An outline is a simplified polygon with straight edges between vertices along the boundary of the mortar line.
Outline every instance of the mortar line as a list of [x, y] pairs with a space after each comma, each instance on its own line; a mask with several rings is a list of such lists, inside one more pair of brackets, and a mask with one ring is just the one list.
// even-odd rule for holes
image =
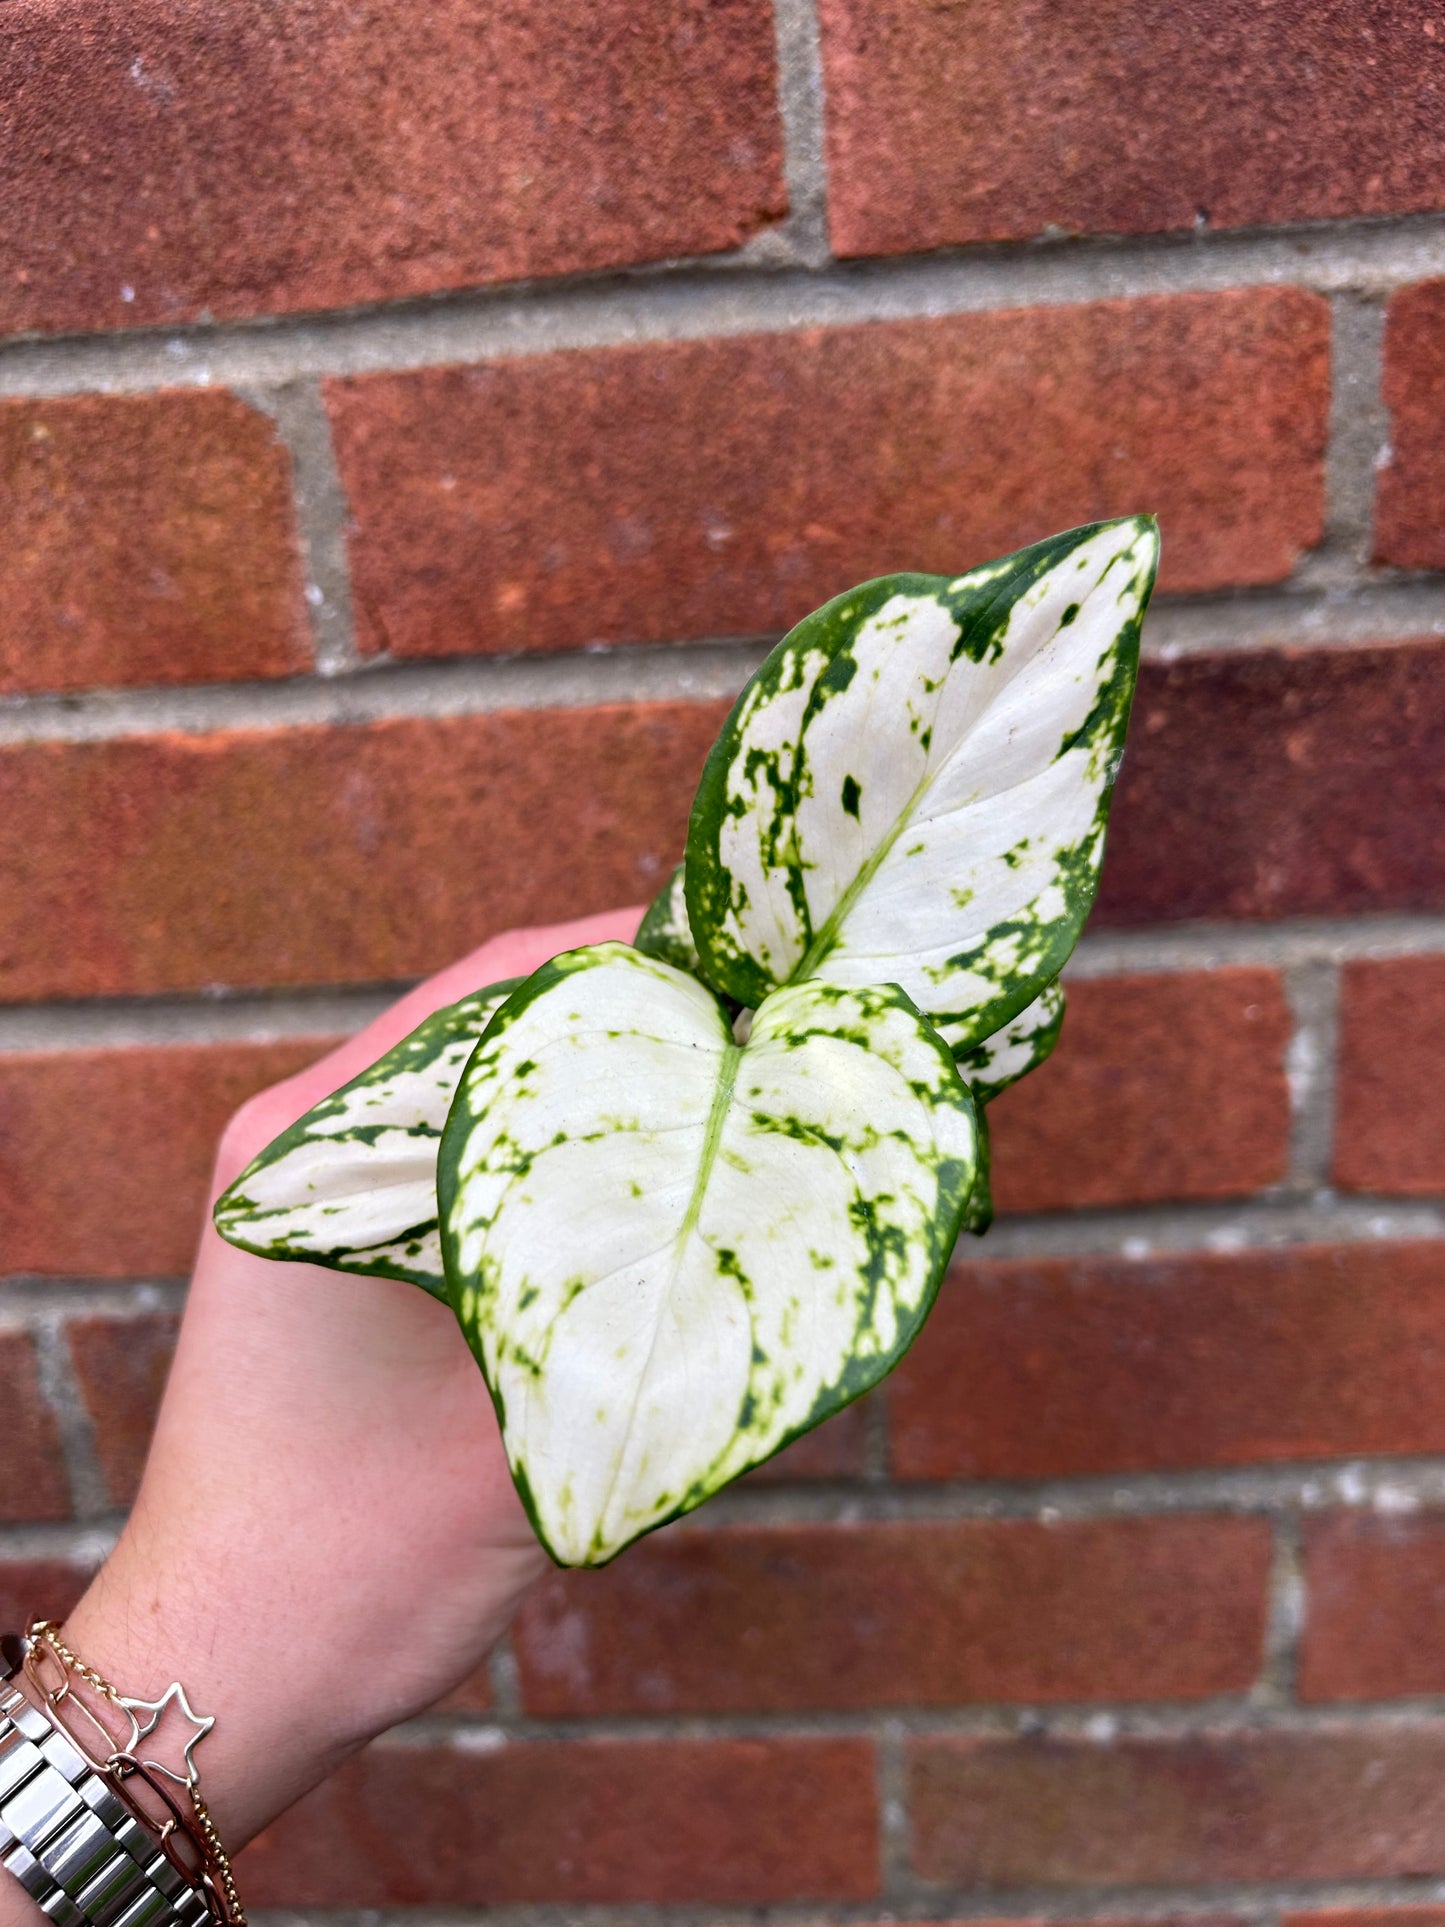
[[[11, 697], [0, 700], [0, 745], [42, 741], [90, 742], [159, 734], [208, 734], [229, 730], [353, 726], [397, 720], [481, 716], [508, 710], [595, 706], [617, 702], [732, 700], [762, 659], [771, 643], [747, 639], [576, 650], [523, 657], [462, 659], [403, 665], [383, 658], [353, 662], [351, 674], [337, 674], [341, 659], [333, 654], [330, 674], [262, 682], [99, 690], [64, 696]], [[1445, 635], [1445, 598], [1441, 595], [1441, 633]]]
[[499, 1719], [515, 1719], [522, 1716], [523, 1710], [520, 1672], [512, 1631], [507, 1628], [487, 1656], [486, 1668], [493, 1704], [493, 1716]]
[[[354, 1032], [377, 1016], [418, 980], [408, 978], [377, 984], [174, 992], [151, 997], [96, 998], [0, 1006], [0, 1052], [271, 1040], [290, 1037], [327, 1038]], [[1391, 915], [1284, 923], [1192, 924], [1086, 933], [1065, 970], [1066, 982], [1147, 974], [1181, 974], [1232, 967], [1259, 967], [1294, 972], [1338, 966], [1341, 962], [1445, 953], [1445, 914]]]
[[1142, 1741], [1166, 1745], [1195, 1738], [1270, 1735], [1341, 1737], [1362, 1732], [1413, 1732], [1429, 1725], [1445, 1743], [1445, 1701], [1352, 1702], [1348, 1709], [1277, 1709], [1261, 1707], [1243, 1696], [1197, 1701], [969, 1702], [948, 1707], [890, 1706], [834, 1710], [784, 1709], [737, 1713], [609, 1714], [503, 1720], [490, 1715], [424, 1717], [392, 1729], [380, 1743], [390, 1752], [445, 1747], [467, 1752], [530, 1743], [549, 1748], [599, 1740], [634, 1746], [664, 1741], [703, 1743], [730, 1740], [846, 1739], [871, 1741], [881, 1751], [885, 1729], [901, 1754], [910, 1742], [961, 1739], [1003, 1743], [1048, 1740], [1105, 1749], [1119, 1742]]
[[133, 391], [192, 384], [267, 385], [323, 374], [343, 375], [578, 348], [834, 325], [1255, 286], [1288, 286], [1378, 294], [1445, 272], [1445, 218], [1430, 214], [1264, 229], [1045, 240], [783, 269], [743, 252], [715, 265], [697, 262], [484, 289], [329, 314], [11, 341], [0, 345], [0, 396]]
[[60, 1322], [71, 1318], [101, 1316], [126, 1317], [181, 1311], [186, 1289], [184, 1280], [101, 1281], [18, 1274], [0, 1278], [0, 1316], [11, 1326], [41, 1321], [53, 1313]]
[[330, 426], [317, 380], [299, 379], [272, 387], [239, 386], [240, 397], [271, 417], [291, 457], [293, 500], [298, 540], [306, 577], [305, 593], [315, 652], [315, 668], [323, 678], [357, 666], [360, 661], [354, 637], [353, 604], [346, 540], [348, 510], [337, 465]]
[[1445, 1458], [1370, 1459], [1339, 1457], [1257, 1465], [1159, 1471], [1136, 1467], [1108, 1472], [1078, 1473], [1026, 1480], [895, 1480], [887, 1486], [819, 1482], [731, 1487], [709, 1502], [706, 1521], [685, 1529], [692, 1531], [783, 1526], [945, 1525], [984, 1521], [1030, 1523], [1056, 1528], [1082, 1522], [1207, 1515], [1286, 1517], [1296, 1513], [1347, 1510], [1399, 1517], [1445, 1504]]
[[[344, 564], [327, 574], [322, 607], [332, 625], [323, 674], [253, 682], [160, 685], [0, 698], [0, 745], [40, 742], [92, 742], [135, 736], [368, 724], [381, 721], [484, 715], [512, 709], [596, 706], [613, 702], [732, 701], [774, 642], [774, 636], [598, 646], [528, 655], [445, 659], [419, 664], [356, 656], [343, 641]], [[1166, 600], [1151, 608], [1145, 639], [1145, 662], [1170, 663], [1184, 656], [1240, 654], [1275, 648], [1392, 648], [1445, 637], [1445, 579], [1371, 580], [1357, 587], [1302, 591], [1288, 583], [1275, 590]], [[316, 516], [316, 556], [326, 527], [338, 556], [344, 544], [339, 506]]]
[[1260, 1705], [1285, 1707], [1296, 1705], [1300, 1641], [1304, 1625], [1304, 1587], [1301, 1514], [1298, 1506], [1288, 1505], [1272, 1517], [1274, 1544], [1267, 1589], [1267, 1615], [1261, 1676], [1251, 1697]]
[[916, 1891], [911, 1872], [911, 1842], [906, 1761], [906, 1728], [902, 1722], [889, 1717], [879, 1721], [874, 1738], [875, 1778], [878, 1825], [878, 1857], [880, 1888], [885, 1895], [906, 1895]]
[[[880, 1896], [868, 1901], [680, 1902], [609, 1903], [553, 1901], [493, 1905], [366, 1909], [269, 1908], [253, 1910], [253, 1918], [271, 1927], [403, 1927], [573, 1927], [855, 1927], [876, 1927], [880, 1919], [905, 1923], [944, 1923], [979, 1920], [1164, 1923], [1228, 1915], [1253, 1927], [1275, 1927], [1288, 1912], [1402, 1910], [1445, 1901], [1445, 1882], [1435, 1875], [1369, 1879], [1122, 1887], [1061, 1885], [1045, 1888], [930, 1887], [915, 1898]], [[1409, 1915], [1401, 1911], [1401, 1927], [1408, 1927]]]
[[98, 1456], [93, 1423], [73, 1365], [65, 1328], [67, 1321], [63, 1306], [52, 1302], [50, 1307], [27, 1321], [34, 1346], [41, 1392], [56, 1425], [73, 1517], [83, 1527], [116, 1511]]
[[1289, 1168], [1291, 1189], [1306, 1195], [1327, 1189], [1331, 1178], [1340, 988], [1340, 963], [1330, 956], [1290, 963], [1284, 971], [1285, 992], [1295, 1027], [1287, 1050], [1286, 1066], [1291, 1105], [1291, 1123]]
[[1327, 589], [1351, 583], [1368, 564], [1371, 555], [1376, 472], [1389, 435], [1381, 391], [1383, 355], [1384, 303], [1351, 290], [1331, 293], [1331, 398], [1328, 440], [1325, 457], [1325, 523], [1322, 543], [1298, 562], [1294, 575], [1300, 585]]
[[[998, 1262], [1103, 1259], [1138, 1270], [1140, 1288], [1170, 1288], [1176, 1281], [1171, 1271], [1144, 1270], [1143, 1260], [1237, 1255], [1246, 1252], [1276, 1252], [1298, 1247], [1439, 1241], [1445, 1237], [1445, 1199], [1394, 1199], [1328, 1196], [1309, 1202], [1263, 1195], [1234, 1204], [1160, 1205], [1108, 1210], [1080, 1211], [998, 1220], [985, 1240], [958, 1249], [956, 1269]], [[22, 1317], [48, 1297], [64, 1292], [67, 1309], [79, 1311], [79, 1295], [96, 1282], [21, 1272], [0, 1276], [0, 1312]], [[184, 1285], [176, 1280], [168, 1283], [169, 1302], [178, 1302]], [[155, 1299], [137, 1296], [133, 1309], [151, 1309]]]
[[[1140, 1469], [1013, 1481], [944, 1480], [873, 1485], [865, 1480], [762, 1485], [742, 1484], [717, 1495], [699, 1517], [673, 1526], [668, 1540], [735, 1529], [766, 1530], [831, 1527], [855, 1534], [864, 1528], [894, 1526], [946, 1528], [981, 1524], [1010, 1524], [1061, 1531], [1073, 1525], [1146, 1520], [1250, 1517], [1286, 1521], [1316, 1513], [1348, 1512], [1398, 1518], [1445, 1508], [1445, 1457], [1406, 1459], [1336, 1459], [1163, 1472]], [[118, 1515], [113, 1510], [70, 1526], [39, 1523], [0, 1525], [0, 1558], [67, 1556], [112, 1530]], [[484, 1722], [505, 1716], [516, 1680], [503, 1667], [503, 1706], [479, 1716]], [[1278, 1692], [1242, 1693], [1229, 1702], [1279, 1708]]]
[[107, 1556], [119, 1534], [122, 1518], [113, 1513], [104, 1519], [62, 1524], [0, 1523], [0, 1562], [59, 1562], [94, 1568]]
[[824, 134], [824, 91], [816, 0], [774, 0], [779, 110], [783, 128], [784, 166], [790, 213], [782, 228], [756, 236], [744, 251], [762, 264], [775, 261], [817, 269], [830, 261], [826, 214], [827, 198]]

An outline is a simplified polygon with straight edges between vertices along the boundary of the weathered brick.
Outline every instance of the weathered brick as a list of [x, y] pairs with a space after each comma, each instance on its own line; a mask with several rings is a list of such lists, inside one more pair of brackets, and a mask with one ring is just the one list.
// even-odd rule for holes
[[516, 1635], [525, 1707], [543, 1716], [809, 1710], [966, 1702], [1185, 1699], [1248, 1690], [1260, 1665], [1272, 1532], [1260, 1519], [1184, 1516], [1045, 1524], [1024, 1520], [721, 1528], [673, 1532], [601, 1574], [558, 1575], [524, 1609]]
[[1339, 1042], [1335, 1097], [1333, 1179], [1342, 1189], [1411, 1196], [1445, 1191], [1445, 956], [1424, 956], [1347, 962], [1342, 973]]
[[223, 984], [286, 984], [403, 978], [438, 968], [505, 928], [577, 916], [649, 897], [681, 850], [694, 786], [726, 705], [680, 702], [388, 721], [355, 727], [312, 726], [205, 736], [161, 735], [88, 743], [47, 743], [0, 751], [0, 999], [140, 993]]
[[826, 86], [830, 227], [835, 250], [848, 255], [887, 253], [1058, 232], [1149, 232], [1413, 212], [1445, 206], [1445, 151], [1440, 140], [1439, 67], [1445, 34], [1432, 0], [1320, 0], [1316, 5], [1260, 8], [1249, 0], [1213, 0], [1207, 9], [1180, 7], [1171, 0], [1130, 0], [1123, 8], [1058, 7], [1045, 0], [980, 0], [919, 6], [908, 0], [820, 0]]
[[[272, 1042], [0, 1054], [0, 1218], [5, 1224], [3, 1263], [7, 1271], [108, 1276], [179, 1274], [193, 1261], [216, 1142], [228, 1117], [248, 1095], [317, 1059], [334, 1039], [299, 1039]], [[133, 1381], [112, 1388], [113, 1408], [103, 1419], [102, 1447], [108, 1477], [124, 1483], [145, 1413], [130, 1406], [140, 1389]], [[142, 1383], [153, 1368], [136, 1359]]]
[[1304, 1536], [1306, 1619], [1300, 1667], [1300, 1693], [1308, 1700], [1385, 1699], [1409, 1695], [1445, 1693], [1445, 1646], [1439, 1634], [1445, 1611], [1445, 1512], [1410, 1514], [1342, 1511], [1307, 1518]]
[[[238, 984], [387, 979], [433, 968], [505, 925], [580, 913], [646, 895], [681, 848], [691, 790], [724, 708], [718, 703], [653, 703], [223, 734], [26, 745], [0, 751], [0, 997], [8, 1000]], [[1371, 648], [1249, 652], [1147, 665], [1114, 816], [1098, 917], [1115, 925], [1197, 917], [1270, 917], [1445, 907], [1445, 645], [1428, 643]], [[475, 852], [487, 857], [481, 890]]]
[[0, 13], [0, 63], [8, 94], [1, 126], [0, 331], [87, 329], [333, 307], [732, 248], [785, 211], [768, 0], [609, 0], [580, 9], [563, 0], [453, 0], [403, 13], [376, 0], [315, 0], [303, 7], [196, 8], [182, 0], [92, 0], [81, 19], [55, 0], [38, 0]]
[[1064, 1032], [1053, 1056], [1039, 1071], [1004, 1094], [989, 1111], [994, 1145], [994, 1196], [1001, 1212], [1244, 1195], [1281, 1179], [1287, 1167], [1290, 1114], [1284, 1062], [1291, 1027], [1280, 978], [1271, 969], [1233, 969], [1082, 980], [1070, 986]]
[[1328, 315], [1321, 298], [1298, 290], [1246, 290], [568, 352], [328, 382], [326, 392], [352, 515], [352, 564], [364, 646], [406, 656], [484, 653], [780, 630], [857, 580], [902, 569], [949, 573], [1070, 524], [1148, 508], [1164, 525], [1163, 584], [1180, 590], [1279, 581], [1320, 534], [1328, 383]]
[[1372, 1725], [1331, 1730], [1214, 1731], [1179, 1736], [1122, 1738], [1105, 1745], [1088, 1739], [918, 1740], [909, 1750], [913, 1866], [923, 1879], [960, 1886], [1150, 1885], [1437, 1875], [1445, 1865], [1445, 1721], [1425, 1720], [1414, 1726]]
[[1252, 650], [1145, 664], [1114, 810], [1097, 918], [1114, 925], [1201, 918], [1277, 918], [1445, 908], [1445, 679], [1445, 645], [1434, 641], [1355, 648]]
[[[681, 848], [690, 797], [724, 705], [678, 702], [391, 721], [365, 725], [26, 745], [0, 751], [0, 1000], [145, 992], [213, 985], [387, 980], [437, 967], [502, 927], [583, 913], [648, 895]], [[1116, 809], [1099, 910], [1103, 922], [1342, 913], [1445, 906], [1445, 646], [1424, 644], [1370, 649], [1247, 653], [1148, 666]]]
[[761, 1902], [775, 1900], [864, 1900], [876, 1893], [878, 1860], [872, 1747], [858, 1740], [725, 1740], [696, 1743], [682, 1741], [507, 1744], [494, 1751], [393, 1746], [374, 1749], [337, 1775], [257, 1839], [242, 1858], [239, 1878], [248, 1903], [263, 1906], [501, 1905], [542, 1900], [585, 1902]]
[[163, 683], [283, 676], [309, 666], [312, 658], [292, 504], [290, 458], [269, 418], [223, 391], [0, 401], [0, 468], [6, 503], [6, 536], [0, 555], [0, 691], [71, 690], [93, 685]]
[[35, 1350], [29, 1337], [21, 1332], [0, 1331], [0, 1521], [50, 1520], [65, 1517], [71, 1508], [56, 1419], [41, 1394]]
[[[111, 1501], [118, 1507], [127, 1507], [135, 1496], [175, 1344], [178, 1321], [171, 1313], [154, 1313], [122, 1318], [101, 1315], [71, 1320], [66, 1329], [72, 1365], [92, 1428], [96, 1453]], [[193, 1195], [192, 1239], [199, 1220], [201, 1199]]]
[[1377, 480], [1374, 548], [1375, 560], [1415, 568], [1445, 567], [1445, 387], [1445, 278], [1398, 291], [1388, 306], [1384, 348], [1383, 397], [1390, 412], [1389, 453]]
[[902, 1478], [1046, 1478], [1152, 1469], [1445, 1451], [1445, 1243], [1418, 1242], [1019, 1262], [978, 1263], [962, 1251], [922, 1335], [888, 1385], [894, 1470]]
[[85, 1589], [90, 1569], [79, 1563], [62, 1559], [8, 1559], [0, 1560], [0, 1632], [19, 1631], [34, 1617], [41, 1616], [62, 1619], [74, 1606]]

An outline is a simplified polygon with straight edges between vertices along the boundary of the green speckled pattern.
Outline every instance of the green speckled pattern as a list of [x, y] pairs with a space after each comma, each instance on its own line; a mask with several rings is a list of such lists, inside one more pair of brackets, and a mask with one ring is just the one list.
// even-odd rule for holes
[[490, 1019], [521, 980], [495, 984], [436, 1012], [366, 1070], [310, 1110], [257, 1157], [216, 1203], [214, 1218], [220, 1234], [243, 1249], [273, 1259], [299, 1259], [349, 1271], [400, 1278], [445, 1298], [436, 1202], [437, 1142], [466, 1062]]
[[718, 1000], [691, 976], [622, 944], [603, 944], [565, 954], [540, 970], [500, 1013], [466, 1069], [443, 1139], [437, 1175], [448, 1291], [493, 1392], [514, 1477], [543, 1542], [561, 1564], [601, 1565], [640, 1535], [690, 1508], [873, 1385], [897, 1362], [926, 1317], [961, 1222], [975, 1173], [974, 1103], [942, 1042], [900, 990], [804, 982], [764, 998], [740, 1047]]
[[1061, 984], [1050, 984], [1031, 1004], [985, 1040], [957, 1054], [957, 1064], [979, 1102], [986, 1103], [1041, 1064], [1051, 1053], [1059, 1038], [1065, 1014], [1065, 996]]
[[1057, 975], [1080, 931], [1097, 887], [1111, 787], [1118, 767], [1134, 684], [1140, 625], [1158, 564], [1158, 534], [1152, 519], [1138, 517], [1075, 529], [954, 579], [909, 575], [882, 578], [836, 598], [786, 636], [744, 691], [707, 764], [689, 828], [686, 882], [688, 917], [708, 979], [744, 1005], [756, 1005], [775, 985], [816, 977], [848, 986], [897, 982], [961, 1052], [1017, 1016]]
[[685, 865], [678, 864], [644, 916], [634, 941], [639, 950], [696, 975], [700, 968], [700, 961], [689, 923], [685, 893]]

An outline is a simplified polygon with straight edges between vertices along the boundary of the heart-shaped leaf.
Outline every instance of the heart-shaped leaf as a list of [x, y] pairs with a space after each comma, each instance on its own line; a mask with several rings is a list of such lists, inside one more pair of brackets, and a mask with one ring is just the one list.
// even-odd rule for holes
[[1076, 529], [954, 579], [905, 574], [881, 579], [836, 598], [786, 636], [745, 689], [708, 761], [691, 818], [685, 871], [688, 918], [707, 979], [745, 1006], [756, 1006], [775, 985], [817, 977], [845, 985], [899, 983], [955, 1050], [966, 1050], [1008, 1022], [1057, 976], [1077, 937], [1098, 885], [1109, 796], [1122, 747], [1137, 665], [1139, 626], [1157, 568], [1158, 538], [1152, 519], [1139, 517]]
[[1055, 983], [1048, 986], [1030, 1005], [982, 1042], [956, 1054], [956, 1061], [979, 1103], [985, 1104], [1041, 1064], [1050, 1054], [1059, 1038], [1065, 1013], [1065, 996], [1061, 985]]
[[267, 1258], [302, 1260], [352, 1272], [393, 1277], [418, 1284], [440, 1298], [446, 1295], [437, 1222], [436, 1163], [438, 1143], [461, 1073], [486, 1024], [522, 980], [499, 982], [436, 1012], [358, 1076], [316, 1105], [261, 1152], [215, 1204], [216, 1228], [233, 1244]]
[[690, 1508], [878, 1381], [902, 1355], [924, 1320], [955, 1239], [974, 1178], [974, 1103], [941, 1041], [899, 990], [804, 982], [763, 999], [740, 1046], [717, 999], [692, 977], [622, 944], [604, 944], [568, 953], [543, 968], [500, 1010], [465, 1071], [441, 1145], [438, 1176], [448, 1292], [493, 1392], [514, 1477], [542, 1541], [561, 1564], [601, 1565], [639, 1535]]

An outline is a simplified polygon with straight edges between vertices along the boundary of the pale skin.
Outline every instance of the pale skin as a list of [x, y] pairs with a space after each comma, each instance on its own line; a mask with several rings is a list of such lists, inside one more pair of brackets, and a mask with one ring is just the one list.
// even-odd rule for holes
[[[196, 1761], [221, 1838], [232, 1853], [380, 1732], [431, 1707], [477, 1668], [547, 1563], [515, 1495], [485, 1384], [449, 1309], [410, 1284], [255, 1258], [224, 1243], [206, 1223], [174, 1361], [138, 1499], [118, 1545], [65, 1625], [70, 1645], [123, 1691], [149, 1698], [179, 1679], [198, 1712], [219, 1716]], [[641, 906], [499, 937], [421, 985], [319, 1063], [249, 1100], [227, 1127], [216, 1160], [213, 1197], [280, 1131], [440, 1007], [494, 980], [526, 975], [561, 950], [636, 933]], [[46, 1919], [14, 1880], [0, 1874], [0, 1927], [33, 1927]]]

